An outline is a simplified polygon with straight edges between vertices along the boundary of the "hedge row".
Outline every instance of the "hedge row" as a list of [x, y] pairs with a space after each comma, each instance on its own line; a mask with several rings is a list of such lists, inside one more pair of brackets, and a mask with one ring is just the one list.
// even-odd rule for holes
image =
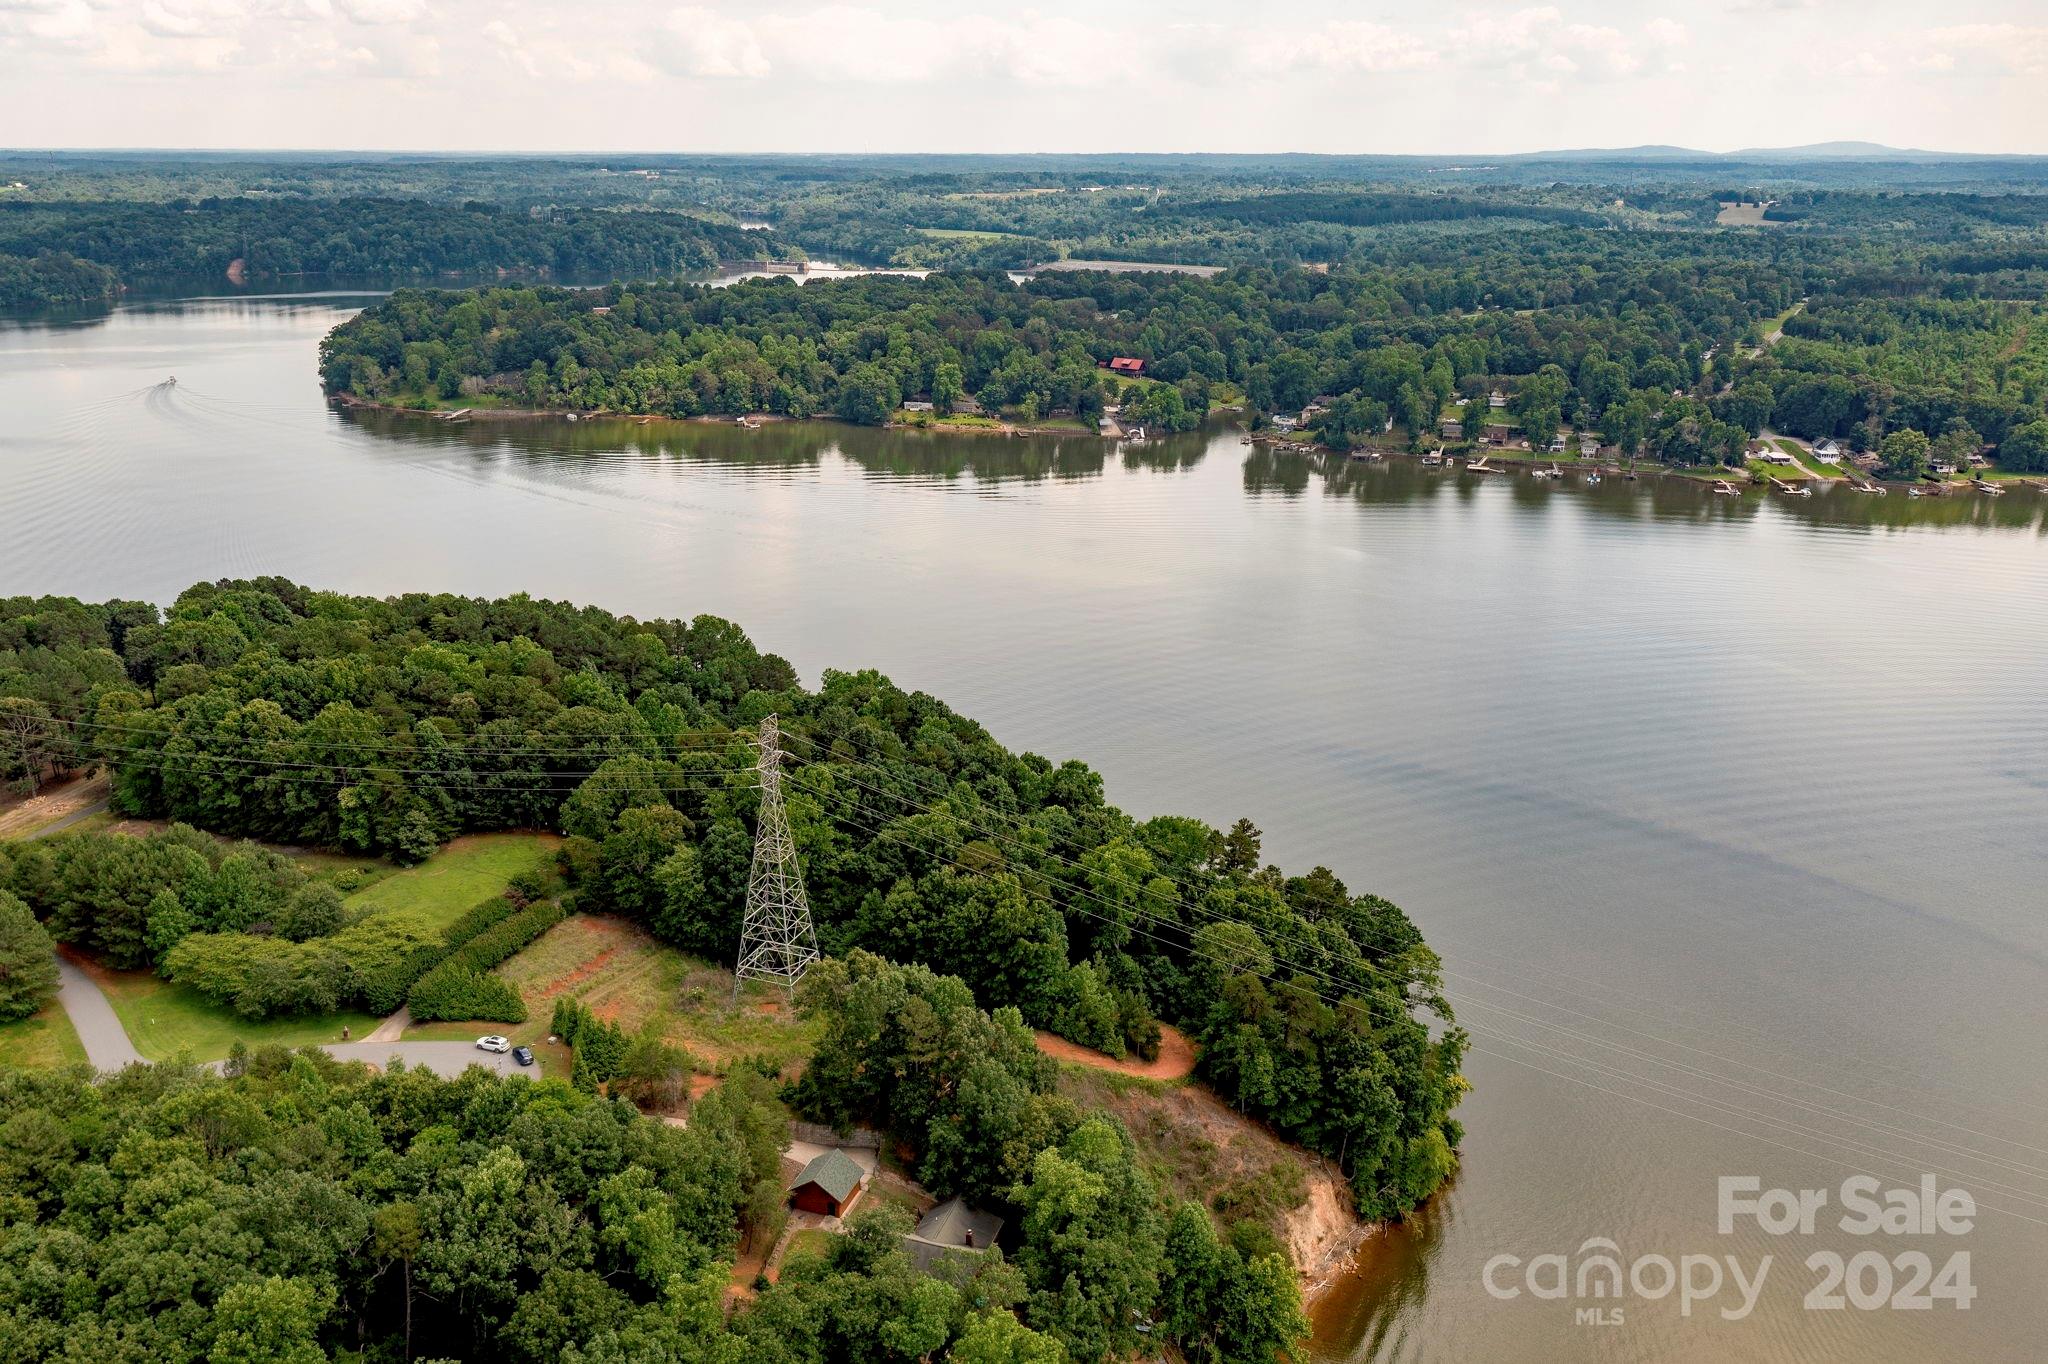
[[571, 1082], [575, 1087], [594, 1092], [600, 1084], [618, 1077], [629, 1046], [627, 1036], [617, 1025], [598, 1018], [573, 997], [563, 996], [556, 1000], [550, 1030], [572, 1049]]
[[357, 973], [362, 1006], [369, 1012], [386, 1016], [408, 1001], [410, 993], [424, 976], [450, 957], [453, 950], [519, 910], [520, 904], [502, 893], [476, 905], [462, 915], [446, 930], [440, 943], [423, 946], [396, 959]]
[[444, 933], [444, 942], [451, 951], [464, 945], [526, 907], [526, 902], [505, 893], [500, 893], [474, 906], [453, 922]]
[[479, 905], [450, 929], [451, 940], [459, 930], [469, 935], [411, 987], [407, 1002], [415, 1022], [477, 1020], [518, 1023], [527, 1018], [523, 1002], [512, 987], [489, 971], [540, 937], [566, 916], [558, 902], [546, 901], [519, 909], [511, 899], [500, 897], [507, 909], [491, 923], [490, 905]]
[[410, 991], [408, 1006], [415, 1022], [473, 1020], [514, 1024], [526, 1021], [527, 1014], [523, 1001], [510, 984], [494, 974], [461, 968], [446, 962], [421, 978]]

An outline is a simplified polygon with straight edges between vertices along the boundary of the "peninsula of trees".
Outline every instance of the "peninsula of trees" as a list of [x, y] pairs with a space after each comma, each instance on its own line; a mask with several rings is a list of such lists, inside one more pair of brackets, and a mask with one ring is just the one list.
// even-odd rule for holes
[[[1319, 868], [1294, 876], [1262, 862], [1257, 828], [1117, 811], [1085, 765], [1008, 752], [973, 722], [871, 673], [828, 674], [815, 692], [724, 620], [639, 620], [528, 598], [346, 597], [264, 579], [195, 586], [169, 609], [49, 598], [0, 601], [0, 776], [105, 763], [121, 812], [183, 822], [146, 837], [94, 832], [0, 848], [0, 927], [43, 930], [111, 965], [155, 969], [253, 1018], [413, 1000], [418, 1017], [500, 1017], [487, 969], [573, 907], [618, 916], [713, 960], [734, 956], [752, 846], [754, 724], [775, 713], [789, 745], [785, 789], [827, 960], [798, 996], [825, 1031], [791, 1101], [808, 1117], [886, 1129], [929, 1189], [1003, 1206], [1024, 1232], [1015, 1259], [974, 1283], [924, 1285], [892, 1251], [901, 1228], [882, 1218], [856, 1226], [815, 1275], [784, 1283], [725, 1327], [714, 1296], [776, 1148], [769, 1093], [730, 1079], [682, 1132], [639, 1119], [626, 1102], [635, 1065], [601, 1023], [558, 1012], [555, 1028], [576, 1037], [575, 1089], [391, 1074], [262, 1052], [224, 1079], [164, 1067], [91, 1086], [78, 1077], [0, 1076], [1, 1169], [17, 1272], [0, 1291], [0, 1335], [40, 1350], [57, 1339], [131, 1342], [133, 1350], [254, 1358], [362, 1341], [464, 1358], [693, 1359], [1103, 1359], [1137, 1348], [1147, 1321], [1192, 1359], [1260, 1360], [1304, 1331], [1293, 1274], [1261, 1228], [1168, 1199], [1138, 1165], [1121, 1127], [1054, 1094], [1031, 1026], [1115, 1055], [1152, 1053], [1167, 1021], [1198, 1041], [1201, 1079], [1235, 1108], [1341, 1164], [1363, 1216], [1399, 1217], [1455, 1169], [1464, 1039], [1442, 997], [1437, 960], [1402, 911]], [[330, 890], [253, 840], [422, 858], [455, 833], [527, 827], [566, 834], [553, 866], [470, 913], [441, 942], [409, 938], [402, 920], [345, 921]], [[188, 1214], [211, 1229], [179, 1262], [176, 1304], [150, 1296], [169, 1271], [147, 1239]], [[80, 1293], [46, 1294], [61, 1263]]]

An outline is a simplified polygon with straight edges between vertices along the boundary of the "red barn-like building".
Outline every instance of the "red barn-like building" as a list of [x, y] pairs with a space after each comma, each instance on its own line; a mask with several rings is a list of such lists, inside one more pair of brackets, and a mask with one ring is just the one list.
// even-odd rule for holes
[[798, 1209], [829, 1216], [842, 1216], [858, 1199], [868, 1178], [867, 1172], [841, 1149], [833, 1148], [813, 1159], [798, 1176], [791, 1190], [791, 1204]]
[[1145, 362], [1139, 358], [1118, 356], [1111, 359], [1107, 366], [1113, 373], [1124, 376], [1141, 376], [1144, 370]]

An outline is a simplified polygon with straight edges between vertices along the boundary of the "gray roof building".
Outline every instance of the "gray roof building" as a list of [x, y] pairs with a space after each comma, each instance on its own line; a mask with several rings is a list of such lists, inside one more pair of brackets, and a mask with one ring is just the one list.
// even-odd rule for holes
[[993, 1246], [1004, 1224], [1001, 1218], [992, 1213], [972, 1208], [956, 1197], [938, 1204], [928, 1211], [904, 1240], [904, 1248], [921, 1270], [928, 1270], [940, 1259], [951, 1254], [980, 1255]]

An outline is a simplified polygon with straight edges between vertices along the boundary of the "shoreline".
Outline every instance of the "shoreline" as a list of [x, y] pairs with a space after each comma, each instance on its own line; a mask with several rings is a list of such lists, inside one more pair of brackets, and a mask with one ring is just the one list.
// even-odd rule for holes
[[[564, 422], [612, 421], [647, 426], [658, 423], [756, 428], [768, 424], [809, 421], [861, 428], [865, 425], [826, 413], [800, 418], [765, 412], [678, 417], [651, 413], [624, 413], [493, 407], [469, 409], [424, 409], [366, 399], [343, 393], [326, 393], [327, 403], [356, 409], [447, 421], [454, 412], [464, 412], [463, 421]], [[1753, 478], [1748, 471], [1717, 466], [1679, 466], [1639, 460], [1632, 469], [1620, 460], [1569, 458], [1520, 450], [1446, 453], [1443, 470], [1456, 473], [1452, 460], [1495, 462], [1498, 473], [1550, 466], [1599, 473], [1603, 478], [1652, 477], [1699, 482], [1726, 480], [1742, 491], [1770, 492], [1770, 483]], [[894, 420], [864, 429], [998, 437], [1072, 437], [1120, 443], [1126, 436], [1065, 426], [1051, 427], [986, 419], [969, 423]], [[1238, 426], [1245, 444], [1279, 452], [1309, 456], [1324, 455], [1365, 463], [1386, 459], [1420, 463], [1422, 457], [1407, 450], [1365, 446], [1342, 452], [1320, 443], [1287, 440]], [[1921, 489], [1925, 496], [1961, 495], [1979, 490], [1966, 478], [1943, 483], [1889, 481], [1871, 475], [1830, 477], [1810, 474], [1777, 480], [1790, 485], [1825, 488], [1862, 483], [1885, 490]], [[1990, 481], [2028, 491], [2048, 492], [2048, 479], [1992, 470]]]
[[[454, 412], [464, 412], [463, 421], [499, 421], [622, 422], [644, 426], [658, 423], [742, 427], [805, 421], [823, 422], [858, 428], [865, 426], [825, 412], [802, 418], [760, 411], [737, 416], [724, 414], [683, 417], [649, 413], [626, 413], [492, 407], [468, 409], [425, 409], [365, 399], [346, 393], [325, 393], [327, 403], [360, 410], [385, 412], [447, 422]], [[1058, 436], [1120, 441], [1126, 437], [1068, 426], [1044, 426], [1002, 421], [951, 423], [942, 420], [915, 422], [893, 420], [866, 429], [912, 432], [925, 431], [956, 435], [1019, 436]]]
[[[1555, 466], [1568, 473], [1575, 470], [1600, 474], [1603, 478], [1650, 477], [1675, 478], [1700, 483], [1728, 481], [1742, 491], [1770, 491], [1773, 482], [1819, 489], [1863, 485], [1884, 490], [1919, 489], [1924, 496], [1941, 497], [1980, 491], [1974, 478], [1959, 476], [1943, 481], [1886, 479], [1861, 471], [1831, 475], [1788, 471], [1789, 477], [1758, 477], [1746, 469], [1712, 465], [1684, 466], [1638, 458], [1632, 469], [1623, 459], [1569, 457], [1516, 449], [1444, 452], [1443, 470], [1455, 472], [1454, 461], [1492, 463], [1494, 473]], [[1391, 459], [1420, 464], [1422, 457], [1405, 449], [1362, 446], [1343, 452], [1319, 443], [1283, 440], [1270, 434], [1245, 432], [1245, 442], [1262, 448], [1301, 455], [1328, 455], [1362, 464]], [[1978, 472], [1985, 481], [2029, 491], [2048, 492], [2048, 476], [1994, 468]]]

